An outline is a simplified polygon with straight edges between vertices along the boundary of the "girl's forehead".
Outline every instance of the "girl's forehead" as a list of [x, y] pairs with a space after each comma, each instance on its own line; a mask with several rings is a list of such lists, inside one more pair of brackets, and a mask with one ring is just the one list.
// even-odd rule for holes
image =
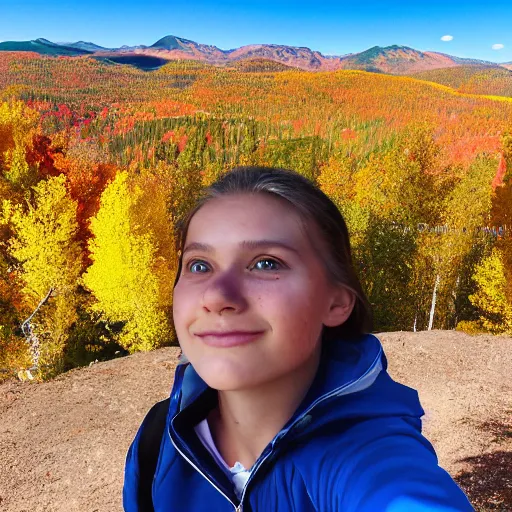
[[186, 243], [193, 242], [216, 244], [227, 243], [231, 240], [254, 239], [268, 239], [277, 238], [301, 246], [307, 240], [306, 231], [303, 220], [296, 209], [285, 200], [266, 194], [241, 194], [212, 199], [202, 206], [191, 219], [187, 232]]

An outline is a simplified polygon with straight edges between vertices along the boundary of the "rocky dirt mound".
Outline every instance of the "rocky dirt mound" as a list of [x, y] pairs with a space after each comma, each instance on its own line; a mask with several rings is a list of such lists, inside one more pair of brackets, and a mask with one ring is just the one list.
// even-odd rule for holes
[[[166, 348], [150, 353], [138, 354], [71, 371], [50, 382], [40, 384], [9, 381], [0, 385], [0, 510], [7, 512], [121, 512], [123, 472], [126, 452], [145, 414], [152, 404], [168, 396], [171, 387], [178, 349]], [[510, 378], [512, 365], [512, 337], [471, 336], [451, 331], [432, 331], [420, 333], [397, 332], [380, 335], [388, 357], [390, 374], [396, 379], [418, 390], [425, 410], [424, 431], [436, 448], [440, 462], [458, 481], [478, 511], [512, 511], [512, 383]]]

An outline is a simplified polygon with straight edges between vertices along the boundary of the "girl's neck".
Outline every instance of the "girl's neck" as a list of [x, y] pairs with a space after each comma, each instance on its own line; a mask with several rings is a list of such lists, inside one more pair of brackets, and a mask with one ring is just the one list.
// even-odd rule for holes
[[291, 374], [274, 381], [266, 383], [256, 388], [232, 391], [218, 391], [218, 407], [211, 411], [208, 417], [209, 426], [216, 446], [226, 463], [232, 466], [238, 461], [247, 469], [251, 467], [265, 448], [293, 415], [302, 401], [310, 387], [318, 369], [320, 358], [320, 350], [302, 367]]

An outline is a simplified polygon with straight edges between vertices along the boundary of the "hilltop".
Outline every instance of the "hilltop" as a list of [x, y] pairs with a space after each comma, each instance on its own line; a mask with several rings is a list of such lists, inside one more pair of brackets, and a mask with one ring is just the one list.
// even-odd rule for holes
[[19, 52], [34, 52], [41, 55], [54, 56], [78, 56], [92, 54], [92, 52], [88, 50], [70, 45], [54, 43], [43, 38], [40, 38], [35, 40], [18, 42], [12, 41], [8, 41], [0, 42], [0, 51]]
[[468, 66], [464, 65], [455, 67], [442, 69], [434, 69], [417, 73], [411, 74], [413, 78], [435, 82], [452, 88], [458, 92], [473, 94], [502, 96], [507, 97], [512, 97], [512, 65], [510, 70], [503, 66], [497, 66], [493, 67], [485, 66]]
[[342, 67], [346, 69], [358, 69], [400, 75], [415, 73], [426, 70], [440, 69], [457, 67], [463, 64], [467, 66], [492, 67], [496, 67], [494, 63], [471, 59], [463, 59], [445, 54], [427, 51], [423, 52], [405, 46], [393, 45], [388, 47], [382, 47], [376, 46], [365, 51], [354, 55], [341, 58]]
[[[0, 504], [4, 512], [17, 512], [24, 510], [63, 512], [122, 512], [121, 493], [126, 452], [141, 421], [152, 404], [168, 396], [177, 359], [178, 348], [165, 348], [147, 353], [140, 353], [68, 372], [49, 382], [40, 384], [10, 381], [0, 385], [0, 450], [3, 458], [0, 468]], [[509, 483], [512, 460], [512, 429], [509, 398], [512, 392], [509, 372], [512, 365], [512, 337], [473, 336], [454, 331], [381, 333], [392, 377], [418, 390], [425, 411], [424, 432], [438, 452], [440, 464], [453, 475], [469, 496], [477, 511], [512, 510], [512, 494]]]

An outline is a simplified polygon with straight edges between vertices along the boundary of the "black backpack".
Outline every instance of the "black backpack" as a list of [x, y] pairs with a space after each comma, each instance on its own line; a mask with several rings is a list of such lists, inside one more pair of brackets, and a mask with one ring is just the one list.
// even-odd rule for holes
[[139, 512], [154, 512], [152, 497], [152, 484], [157, 464], [168, 411], [170, 402], [170, 398], [157, 403], [151, 408], [146, 417], [145, 424], [140, 436], [138, 455], [140, 480], [139, 481], [138, 498]]

